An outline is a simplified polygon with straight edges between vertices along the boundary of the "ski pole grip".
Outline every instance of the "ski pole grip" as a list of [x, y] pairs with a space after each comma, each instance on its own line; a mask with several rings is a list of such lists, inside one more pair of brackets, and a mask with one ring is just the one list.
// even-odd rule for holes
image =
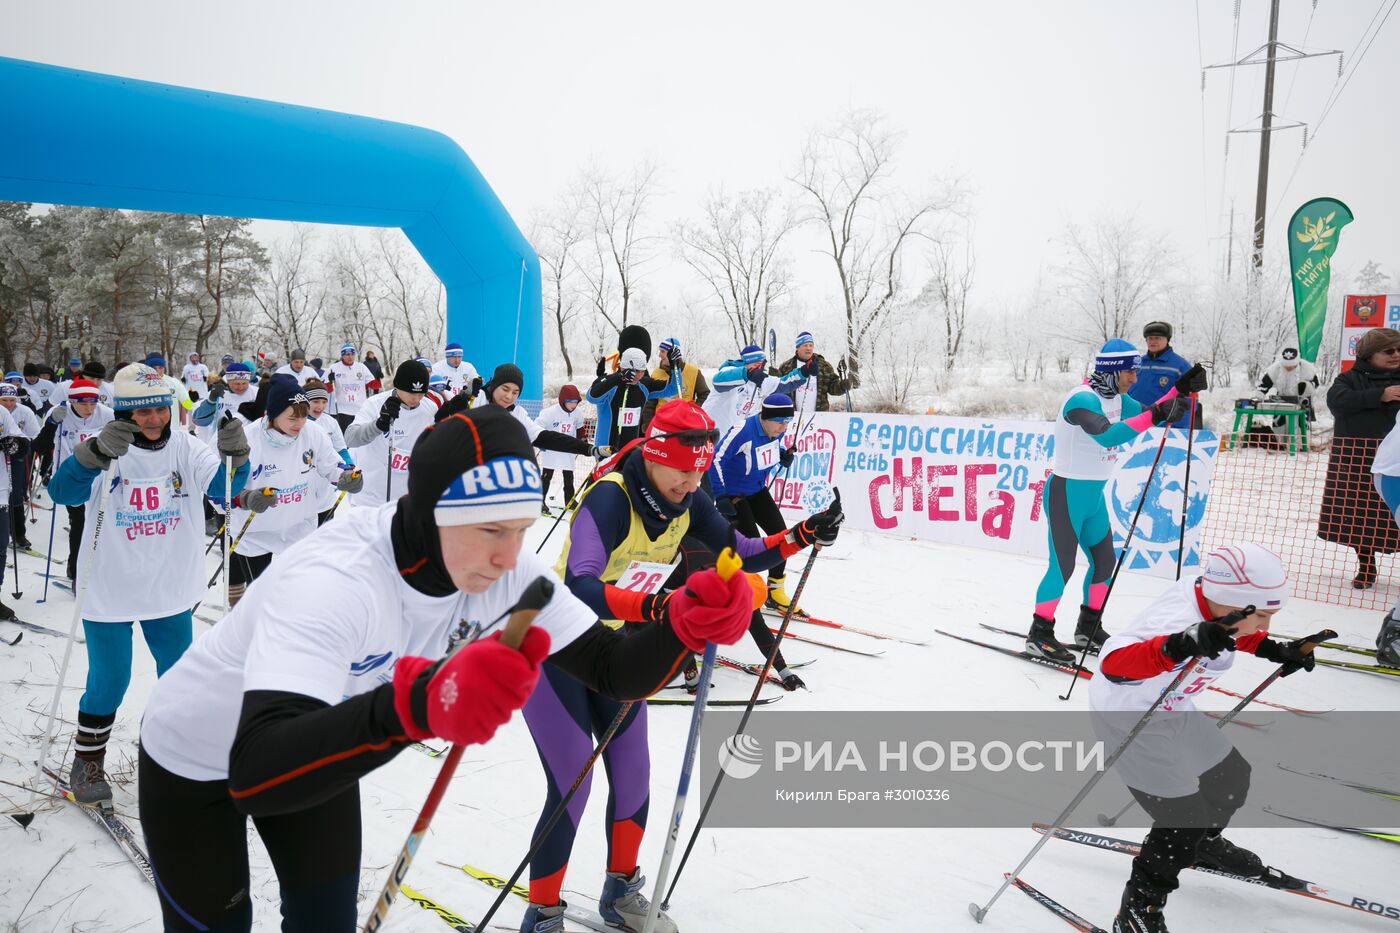
[[526, 632], [539, 612], [548, 604], [554, 593], [554, 583], [545, 576], [538, 576], [526, 589], [513, 608], [501, 637], [501, 643], [518, 650]]
[[726, 547], [717, 558], [716, 571], [722, 580], [727, 581], [733, 577], [742, 567], [742, 560], [732, 548]]
[[1299, 650], [1305, 653], [1312, 653], [1316, 646], [1324, 642], [1330, 641], [1340, 636], [1336, 631], [1329, 629], [1324, 629], [1306, 638], [1300, 646]]

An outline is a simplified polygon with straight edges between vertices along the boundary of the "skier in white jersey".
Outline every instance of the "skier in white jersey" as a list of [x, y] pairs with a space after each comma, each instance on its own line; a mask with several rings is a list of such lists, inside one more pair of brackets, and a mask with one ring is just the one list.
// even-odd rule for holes
[[[186, 433], [170, 429], [171, 395], [163, 380], [145, 364], [130, 364], [117, 373], [115, 417], [60, 465], [48, 487], [54, 503], [72, 506], [86, 503], [90, 514], [96, 515], [104, 481], [109, 484], [103, 525], [80, 598], [88, 659], [87, 687], [79, 703], [78, 726], [70, 783], [74, 796], [85, 805], [111, 801], [111, 789], [103, 773], [107, 741], [130, 679], [132, 624], [138, 620], [160, 675], [170, 668], [191, 643], [191, 608], [205, 593], [201, 497], [224, 495], [225, 481], [221, 456], [231, 457], [235, 467], [231, 482], [235, 493], [241, 490], [247, 475], [247, 442], [241, 425], [231, 419], [219, 428], [217, 453]], [[95, 518], [85, 532], [82, 550], [91, 549]]]
[[309, 379], [317, 377], [314, 369], [307, 365], [305, 351], [300, 348], [293, 348], [289, 362], [276, 370], [274, 375], [285, 375], [294, 378], [299, 386], [304, 387]]
[[740, 426], [750, 416], [759, 412], [766, 397], [776, 393], [789, 394], [789, 390], [799, 387], [806, 378], [802, 371], [794, 370], [782, 376], [770, 374], [767, 367], [767, 353], [758, 345], [749, 345], [742, 349], [740, 359], [725, 361], [711, 381], [713, 390], [704, 403], [703, 410], [713, 419], [722, 440], [730, 431]]
[[[370, 397], [369, 386], [375, 379], [373, 373], [363, 364], [356, 360], [356, 347], [348, 342], [341, 346], [339, 359], [327, 368], [324, 380], [331, 392], [331, 410], [343, 430], [347, 429]], [[423, 381], [426, 389], [426, 375]]]
[[[10, 522], [9, 512], [10, 472], [5, 462], [10, 456], [18, 456], [21, 449], [22, 436], [15, 421], [11, 418], [7, 409], [0, 407], [0, 582], [3, 582], [7, 556], [9, 550]], [[15, 620], [15, 614], [11, 608], [0, 602], [0, 620]]]
[[195, 407], [192, 419], [196, 426], [196, 435], [206, 439], [210, 438], [219, 415], [224, 411], [236, 412], [245, 404], [255, 402], [257, 393], [251, 382], [252, 376], [251, 368], [245, 363], [230, 363], [225, 371], [220, 382], [214, 382], [209, 388], [208, 396]]
[[[557, 403], [543, 410], [536, 420], [537, 425], [543, 430], [556, 432], [570, 437], [579, 438], [585, 423], [584, 413], [578, 409], [582, 398], [580, 390], [574, 385], [567, 383], [561, 387], [557, 397]], [[538, 457], [542, 469], [543, 501], [542, 515], [550, 514], [548, 502], [549, 490], [553, 474], [556, 470], [561, 473], [565, 506], [574, 499], [574, 484], [575, 454], [559, 451], [542, 451]]]
[[0, 408], [6, 410], [17, 426], [21, 436], [18, 442], [19, 449], [8, 458], [11, 488], [8, 502], [10, 509], [11, 534], [18, 547], [23, 550], [33, 549], [27, 535], [26, 508], [30, 491], [30, 473], [32, 466], [32, 442], [38, 435], [41, 427], [39, 417], [27, 403], [21, 402], [22, 391], [15, 384], [3, 383], [0, 387]]
[[236, 498], [229, 526], [236, 538], [236, 548], [229, 554], [229, 606], [241, 600], [247, 587], [266, 570], [273, 557], [315, 529], [323, 487], [329, 482], [337, 490], [355, 494], [364, 482], [358, 471], [345, 468], [324, 431], [308, 425], [309, 401], [293, 376], [279, 374], [271, 376], [264, 417], [246, 425], [250, 468], [248, 485]]
[[[100, 402], [98, 387], [89, 380], [81, 379], [73, 382], [68, 389], [66, 404], [52, 407], [34, 446], [39, 458], [40, 475], [45, 487], [52, 477], [54, 470], [72, 455], [79, 444], [98, 434], [104, 425], [113, 420], [113, 410]], [[86, 512], [84, 503], [66, 507], [69, 525], [66, 575], [71, 586], [76, 581]]]
[[1259, 877], [1266, 869], [1259, 856], [1226, 840], [1220, 833], [1245, 801], [1251, 768], [1214, 721], [1198, 714], [1192, 698], [1232, 667], [1239, 650], [1284, 666], [1283, 676], [1315, 667], [1310, 646], [1325, 639], [1322, 633], [1282, 644], [1267, 638], [1270, 621], [1286, 604], [1290, 587], [1280, 558], [1257, 544], [1243, 543], [1218, 549], [1208, 557], [1201, 576], [1176, 582], [1134, 620], [1128, 629], [1109, 638], [1102, 647], [1100, 668], [1088, 687], [1093, 728], [1108, 748], [1116, 748], [1189, 661], [1197, 657], [1196, 665], [1115, 764], [1120, 776], [1154, 823], [1132, 868], [1113, 929], [1117, 933], [1167, 933], [1162, 911], [1182, 869], [1194, 864], [1251, 877]]
[[[412, 462], [406, 496], [378, 508], [355, 510], [284, 551], [237, 609], [199, 641], [151, 693], [142, 726], [139, 782], [143, 825], [166, 931], [247, 931], [253, 923], [246, 822], [251, 816], [279, 878], [283, 932], [355, 930], [361, 846], [358, 780], [415, 741], [435, 736], [457, 744], [484, 744], [531, 695], [544, 657], [590, 687], [618, 700], [643, 698], [666, 683], [691, 650], [736, 641], [746, 628], [753, 593], [742, 573], [725, 582], [712, 570], [698, 572], [668, 602], [665, 617], [626, 636], [608, 628], [558, 581], [544, 560], [520, 549], [540, 509], [538, 469], [522, 426], [500, 407], [489, 406], [452, 415], [426, 431]], [[527, 587], [541, 575], [555, 583], [553, 595], [517, 652], [501, 644], [496, 629]]]
[[22, 375], [23, 379], [20, 388], [28, 394], [31, 404], [35, 411], [43, 414], [53, 403], [53, 395], [56, 388], [55, 383], [41, 377], [38, 365], [32, 362], [24, 364]]
[[345, 439], [364, 475], [364, 488], [354, 497], [356, 506], [373, 506], [397, 499], [406, 490], [409, 460], [415, 444], [424, 429], [433, 422], [438, 407], [426, 399], [428, 370], [415, 360], [407, 360], [396, 369], [391, 389], [368, 398], [345, 431]]
[[[320, 380], [313, 377], [302, 388], [308, 400], [308, 416], [311, 423], [324, 431], [332, 447], [344, 468], [353, 469], [355, 465], [338, 422], [332, 417], [326, 416], [329, 399], [329, 391]], [[343, 494], [334, 483], [323, 483], [317, 502], [318, 525], [323, 524], [330, 518], [336, 503]]]
[[566, 433], [542, 428], [517, 403], [523, 384], [523, 373], [515, 364], [505, 363], [497, 366], [490, 380], [476, 399], [471, 401], [465, 393], [460, 393], [445, 403], [435, 418], [440, 421], [453, 414], [471, 407], [496, 406], [508, 410], [524, 428], [532, 445], [541, 451], [560, 452], [570, 457], [596, 455], [596, 449], [586, 442]]
[[446, 345], [444, 359], [432, 364], [430, 373], [442, 375], [446, 378], [448, 388], [447, 395], [454, 395], [465, 390], [473, 394], [480, 388], [478, 372], [472, 364], [464, 360], [463, 350], [460, 344], [453, 342]]
[[189, 353], [188, 361], [183, 368], [181, 378], [192, 403], [197, 403], [208, 395], [209, 367], [201, 361], [199, 353]]

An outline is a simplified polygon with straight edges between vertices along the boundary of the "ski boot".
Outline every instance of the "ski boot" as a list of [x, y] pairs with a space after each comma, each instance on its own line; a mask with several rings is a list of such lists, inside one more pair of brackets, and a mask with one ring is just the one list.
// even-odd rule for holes
[[1061, 663], [1072, 664], [1076, 661], [1074, 657], [1054, 636], [1054, 620], [1033, 615], [1033, 621], [1025, 643], [1025, 650], [1031, 654]]
[[1202, 837], [1197, 847], [1195, 864], [1249, 878], [1261, 877], [1265, 872], [1265, 866], [1260, 857], [1251, 851], [1237, 846], [1218, 833]]
[[542, 504], [540, 516], [548, 518], [552, 518], [553, 514], [548, 504]]
[[801, 608], [793, 604], [784, 588], [785, 581], [785, 577], [769, 577], [767, 584], [768, 591], [764, 604], [764, 608], [783, 614], [787, 612], [791, 605], [794, 616], [802, 616], [806, 614]]
[[1125, 887], [1119, 912], [1114, 921], [1112, 929], [1113, 933], [1169, 933], [1163, 914], [1169, 892], [1139, 877], [1135, 870]]
[[2, 602], [0, 602], [0, 621], [15, 621], [17, 617], [13, 610]]
[[1089, 653], [1097, 656], [1109, 636], [1102, 628], [1102, 609], [1092, 609], [1085, 605], [1081, 605], [1074, 638], [1076, 647], [1082, 649], [1087, 645], [1089, 649]]
[[[606, 924], [636, 933], [641, 933], [645, 925], [650, 903], [641, 892], [645, 879], [638, 867], [629, 876], [618, 872], [608, 872], [599, 902], [599, 912]], [[658, 914], [653, 933], [677, 933], [677, 926], [663, 910]]]
[[700, 683], [700, 670], [693, 654], [691, 655], [686, 664], [683, 672], [685, 688], [688, 694], [693, 696], [697, 693]]
[[1393, 611], [1385, 616], [1376, 640], [1377, 654], [1377, 663], [1381, 666], [1393, 668], [1400, 668], [1400, 619], [1395, 618]]
[[786, 668], [778, 669], [776, 674], [781, 681], [784, 689], [790, 692], [796, 691], [798, 689], [806, 689], [806, 684], [796, 673]]
[[69, 784], [70, 790], [76, 802], [83, 805], [109, 809], [112, 805], [112, 789], [104, 773], [105, 751], [93, 757], [79, 757], [75, 754], [70, 771]]
[[564, 933], [564, 911], [568, 905], [562, 899], [557, 905], [543, 906], [531, 903], [526, 912], [520, 928], [520, 933]]

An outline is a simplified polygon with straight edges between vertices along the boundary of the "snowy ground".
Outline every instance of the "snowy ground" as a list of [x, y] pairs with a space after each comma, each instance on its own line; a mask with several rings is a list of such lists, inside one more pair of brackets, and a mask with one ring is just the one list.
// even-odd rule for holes
[[[926, 648], [881, 641], [888, 653], [877, 660], [794, 644], [788, 656], [820, 659], [806, 674], [811, 691], [787, 696], [764, 716], [795, 710], [1040, 710], [1061, 708], [1064, 675], [931, 634], [935, 626], [972, 634], [980, 621], [1021, 627], [1043, 565], [1037, 560], [847, 532], [830, 560], [819, 558], [803, 601], [811, 611], [867, 627], [933, 639]], [[965, 906], [985, 899], [1037, 839], [1030, 830], [815, 830], [796, 827], [782, 831], [722, 830], [704, 832], [671, 908], [681, 930], [801, 930], [976, 929]], [[159, 929], [155, 894], [94, 825], [67, 807], [46, 803], [26, 834], [8, 819], [0, 827], [0, 930], [146, 931]], [[470, 748], [409, 876], [409, 883], [468, 919], [477, 920], [495, 893], [448, 865], [468, 862], [507, 875], [524, 852], [544, 795], [542, 773], [529, 737], [518, 717], [486, 748]], [[1173, 930], [1385, 930], [1388, 921], [1270, 891], [1189, 873], [1167, 910]], [[60, 640], [28, 632], [19, 646], [0, 649], [0, 805], [10, 811], [28, 803], [27, 784], [64, 645]], [[1238, 829], [1230, 836], [1294, 875], [1393, 898], [1397, 850], [1391, 845], [1326, 831]], [[438, 769], [438, 763], [412, 750], [363, 781], [365, 838], [361, 913], [369, 909]], [[1130, 864], [1124, 857], [1051, 841], [1024, 876], [1102, 926], [1109, 926]], [[1319, 708], [1396, 710], [1400, 685], [1385, 677], [1323, 669], [1275, 683], [1270, 698]], [[653, 808], [641, 864], [654, 876], [675, 786], [689, 709], [652, 710]], [[139, 714], [154, 678], [151, 660], [138, 637], [132, 685], [113, 737], [118, 810], [135, 818], [134, 758]], [[603, 877], [604, 777], [599, 772], [566, 883], [566, 898], [591, 906]], [[1330, 625], [1352, 644], [1372, 643], [1376, 614], [1294, 601], [1278, 628], [1300, 633]], [[13, 576], [5, 578], [6, 599], [25, 619], [67, 631], [73, 599], [54, 589], [40, 606], [42, 562], [20, 557], [22, 600], [11, 599]], [[1057, 930], [1062, 924], [1014, 890], [1003, 897], [983, 924], [989, 930]], [[258, 929], [277, 930], [275, 879], [254, 835], [253, 888]], [[86, 659], [78, 648], [63, 692], [63, 726], [50, 761], [66, 763]], [[1123, 620], [1162, 590], [1163, 581], [1128, 575], [1115, 591], [1108, 621]], [[446, 931], [437, 917], [402, 899], [393, 909], [391, 930]], [[1224, 686], [1246, 692], [1261, 678], [1259, 661], [1245, 660], [1221, 680]], [[747, 697], [753, 681], [723, 670], [714, 680], [719, 697]], [[514, 930], [522, 905], [511, 899], [497, 918]], [[876, 644], [848, 633], [809, 631], [815, 635], [862, 646]], [[42, 550], [49, 516], [43, 514], [31, 537]], [[1227, 709], [1231, 698], [1209, 693], [1203, 707]], [[693, 790], [687, 816], [694, 819], [704, 790]], [[747, 640], [734, 653], [758, 657]], [[1088, 692], [1080, 688], [1070, 703], [1082, 707]], [[537, 542], [550, 524], [542, 520], [533, 533]], [[557, 554], [559, 534], [546, 549]]]

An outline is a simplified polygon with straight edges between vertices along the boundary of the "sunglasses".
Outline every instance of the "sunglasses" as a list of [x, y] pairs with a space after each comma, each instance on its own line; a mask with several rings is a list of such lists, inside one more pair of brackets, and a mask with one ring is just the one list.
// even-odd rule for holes
[[650, 439], [678, 439], [684, 446], [699, 447], [717, 443], [720, 437], [719, 431], [714, 429], [706, 430], [695, 429], [654, 436]]

